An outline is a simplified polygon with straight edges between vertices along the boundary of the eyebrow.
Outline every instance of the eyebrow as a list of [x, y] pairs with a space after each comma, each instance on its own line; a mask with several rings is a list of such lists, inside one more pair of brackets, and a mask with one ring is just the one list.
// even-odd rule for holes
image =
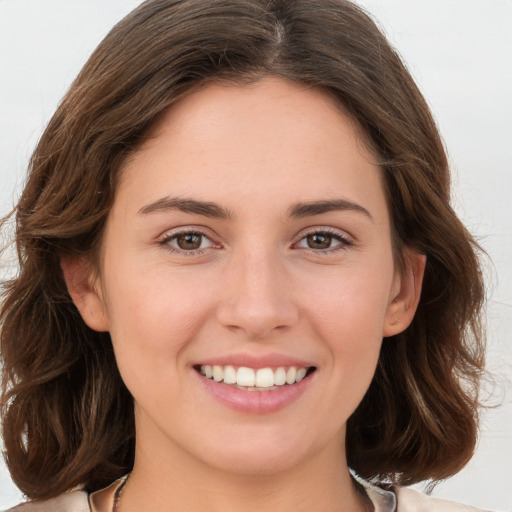
[[291, 217], [299, 218], [323, 214], [333, 211], [352, 211], [360, 213], [364, 215], [373, 221], [373, 218], [368, 210], [356, 203], [345, 199], [334, 199], [330, 200], [325, 200], [303, 203], [299, 203], [292, 205], [288, 212]]
[[173, 198], [165, 197], [145, 206], [139, 210], [139, 214], [144, 215], [157, 212], [164, 212], [170, 210], [178, 210], [187, 213], [191, 213], [214, 218], [227, 219], [233, 216], [231, 212], [212, 202], [205, 202], [191, 199], [181, 198]]
[[[191, 213], [213, 218], [229, 219], [234, 216], [230, 211], [220, 206], [213, 202], [208, 202], [185, 198], [176, 198], [164, 197], [143, 207], [139, 210], [139, 214], [145, 215], [157, 212], [164, 212], [170, 210], [178, 210], [187, 213]], [[290, 217], [299, 218], [318, 215], [334, 211], [352, 211], [360, 213], [364, 215], [373, 221], [373, 218], [367, 209], [358, 204], [345, 199], [333, 199], [293, 204], [289, 209], [288, 213]]]

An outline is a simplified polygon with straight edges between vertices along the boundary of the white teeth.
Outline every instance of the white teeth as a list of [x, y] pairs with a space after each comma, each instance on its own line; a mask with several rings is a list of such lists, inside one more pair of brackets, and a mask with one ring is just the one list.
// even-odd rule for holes
[[276, 371], [274, 375], [274, 384], [279, 386], [280, 385], [284, 385], [286, 382], [286, 372], [285, 368], [281, 367], [279, 367]]
[[286, 377], [286, 383], [290, 385], [291, 384], [295, 383], [295, 382], [297, 371], [295, 367], [291, 367], [287, 370]]
[[233, 366], [229, 365], [224, 367], [224, 379], [223, 379], [226, 384], [236, 384], [237, 382], [237, 372], [236, 370]]
[[243, 367], [239, 367], [237, 373], [237, 385], [241, 386], [254, 387], [255, 385], [255, 371], [251, 368]]
[[218, 365], [214, 365], [213, 368], [213, 379], [214, 381], [219, 382], [223, 380], [223, 369], [222, 367]]
[[202, 365], [200, 368], [200, 373], [216, 382], [223, 382], [226, 384], [236, 385], [251, 390], [265, 389], [266, 390], [275, 389], [286, 384], [291, 385], [299, 382], [304, 379], [307, 373], [307, 368], [291, 366], [287, 368], [283, 367], [279, 367], [274, 370], [269, 367], [261, 368], [256, 370], [248, 367], [238, 367], [238, 369], [231, 365], [222, 366], [218, 365]]
[[210, 379], [212, 378], [213, 374], [213, 370], [211, 366], [209, 365], [205, 365], [207, 366], [203, 366], [202, 369], [203, 370], [206, 377]]
[[257, 370], [256, 375], [255, 383], [256, 387], [268, 388], [274, 386], [274, 373], [271, 368], [263, 368]]
[[305, 368], [301, 368], [297, 370], [296, 381], [296, 382], [300, 382], [306, 375], [307, 371]]

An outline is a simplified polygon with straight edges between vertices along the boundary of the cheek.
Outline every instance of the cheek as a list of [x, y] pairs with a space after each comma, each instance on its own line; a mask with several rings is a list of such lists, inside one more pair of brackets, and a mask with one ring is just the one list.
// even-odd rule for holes
[[[303, 288], [309, 290], [305, 298], [308, 304], [307, 308], [316, 319], [316, 325], [321, 326], [331, 333], [338, 332], [342, 339], [351, 334], [360, 335], [367, 333], [360, 341], [377, 336], [379, 340], [382, 336], [382, 329], [389, 304], [392, 281], [392, 270], [388, 271], [377, 265], [372, 269], [369, 265], [362, 269], [350, 268], [344, 268], [307, 285], [303, 284]], [[392, 269], [392, 263], [388, 267]]]
[[[165, 264], [152, 264], [136, 259], [110, 272], [107, 287], [109, 292], [107, 297], [108, 313], [113, 329], [131, 338], [138, 332], [153, 332], [154, 337], [146, 342], [157, 341], [159, 332], [164, 338], [174, 333], [179, 337], [180, 332], [189, 330], [197, 318], [201, 316], [207, 306], [208, 291], [204, 281], [198, 273], [178, 271], [173, 271]], [[171, 338], [166, 342], [172, 342]]]
[[356, 298], [347, 290], [337, 294], [336, 300], [329, 301], [327, 298], [323, 304], [320, 299], [316, 302], [319, 306], [314, 325], [320, 338], [326, 341], [327, 346], [331, 359], [333, 370], [341, 375], [347, 386], [347, 375], [356, 377], [348, 380], [350, 386], [357, 385], [361, 378], [369, 384], [377, 363], [382, 342], [382, 329], [384, 321], [384, 306], [378, 301], [374, 301], [362, 296], [364, 290], [359, 289], [361, 296]]
[[[178, 369], [184, 349], [195, 336], [205, 321], [211, 314], [211, 301], [204, 286], [200, 286], [200, 279], [192, 279], [155, 266], [136, 273], [119, 268], [109, 274], [107, 305], [111, 335], [119, 368], [128, 386], [136, 378], [135, 385], [152, 375], [170, 382], [177, 373], [171, 369]], [[130, 279], [123, 279], [123, 275], [130, 275]]]
[[382, 342], [382, 336], [389, 299], [392, 272], [387, 272], [377, 264], [373, 272], [368, 266], [365, 272], [347, 269], [324, 280], [322, 286], [310, 287], [312, 291], [307, 296], [309, 316], [314, 331], [313, 335], [324, 341], [329, 355], [329, 361], [325, 363], [330, 367], [336, 377], [333, 382], [333, 386], [343, 386], [345, 391], [344, 396], [355, 402], [361, 399], [370, 383], [376, 367]]

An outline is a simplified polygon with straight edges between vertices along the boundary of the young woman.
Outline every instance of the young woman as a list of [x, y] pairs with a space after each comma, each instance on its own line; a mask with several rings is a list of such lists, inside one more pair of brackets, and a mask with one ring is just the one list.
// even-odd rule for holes
[[457, 473], [472, 456], [476, 438], [479, 379], [484, 361], [480, 319], [483, 291], [475, 243], [449, 204], [449, 172], [444, 150], [428, 108], [403, 64], [374, 24], [359, 8], [344, 0], [226, 0], [148, 0], [115, 27], [95, 51], [53, 117], [33, 155], [29, 177], [16, 211], [20, 274], [7, 285], [2, 306], [3, 424], [7, 463], [15, 482], [30, 500], [16, 510], [111, 511], [279, 510], [366, 511], [466, 510], [470, 508], [427, 498], [402, 486], [425, 480], [437, 481]]

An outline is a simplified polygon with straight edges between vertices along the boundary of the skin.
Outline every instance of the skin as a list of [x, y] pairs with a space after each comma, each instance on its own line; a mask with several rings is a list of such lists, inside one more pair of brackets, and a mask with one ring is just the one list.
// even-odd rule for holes
[[[153, 510], [192, 511], [279, 510], [365, 511], [364, 501], [355, 489], [348, 472], [344, 445], [346, 422], [363, 397], [373, 377], [383, 339], [408, 327], [418, 302], [425, 258], [407, 249], [405, 254], [406, 270], [400, 274], [394, 268], [390, 221], [381, 173], [352, 120], [326, 96], [314, 89], [277, 78], [266, 78], [249, 85], [207, 85], [176, 103], [164, 116], [150, 138], [125, 166], [106, 228], [99, 273], [87, 273], [83, 260], [65, 259], [62, 264], [68, 288], [85, 321], [95, 330], [110, 331], [120, 371], [135, 400], [137, 439], [135, 465], [120, 502], [120, 511]], [[298, 399], [270, 414], [252, 414], [235, 410], [216, 400], [204, 389], [193, 366], [205, 360], [237, 353], [260, 357], [269, 353], [303, 360], [316, 368]], [[183, 198], [217, 204], [229, 217], [213, 217], [160, 206], [168, 198]], [[298, 203], [341, 200], [351, 203], [352, 207], [294, 216], [289, 211]], [[198, 250], [180, 249], [176, 232], [203, 232]], [[95, 496], [97, 510], [110, 510], [108, 490]], [[320, 232], [320, 239], [306, 237]]]

